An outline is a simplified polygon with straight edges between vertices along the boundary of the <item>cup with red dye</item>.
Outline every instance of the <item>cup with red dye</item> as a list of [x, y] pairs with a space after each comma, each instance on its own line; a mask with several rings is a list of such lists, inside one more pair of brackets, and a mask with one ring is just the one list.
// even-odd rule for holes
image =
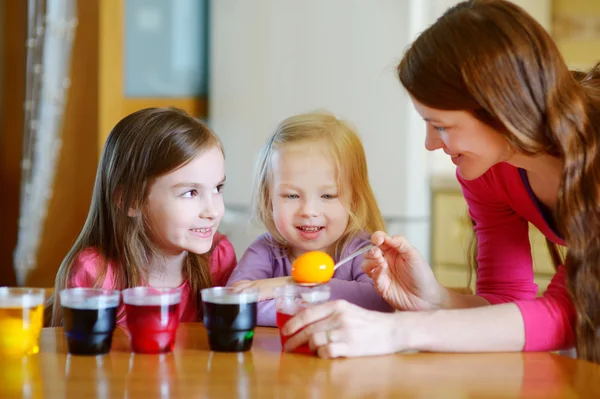
[[136, 353], [146, 353], [150, 354], [171, 352], [174, 346], [177, 329], [179, 325], [179, 309], [181, 298], [181, 291], [177, 288], [134, 287], [122, 291], [123, 299], [126, 310], [127, 325], [129, 332], [132, 351]]
[[[314, 305], [323, 303], [328, 301], [330, 297], [330, 288], [325, 285], [311, 286], [288, 285], [276, 288], [275, 292], [276, 322], [279, 329], [282, 348], [290, 336], [285, 336], [281, 334], [281, 330], [286, 323], [294, 316], [302, 310]], [[308, 342], [295, 349], [293, 353], [312, 353], [309, 347]]]

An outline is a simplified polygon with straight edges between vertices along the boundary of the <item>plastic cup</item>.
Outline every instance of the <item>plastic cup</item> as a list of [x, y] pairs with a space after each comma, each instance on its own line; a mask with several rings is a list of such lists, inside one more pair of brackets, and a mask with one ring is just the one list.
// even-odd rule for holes
[[179, 308], [182, 294], [178, 288], [164, 288], [136, 287], [127, 289], [122, 292], [126, 310], [127, 325], [129, 332], [132, 351], [138, 353], [164, 353], [171, 352], [174, 347], [177, 329], [179, 325]]
[[228, 287], [214, 287], [201, 290], [204, 314], [204, 323], [207, 331], [209, 346], [212, 351], [225, 352], [243, 352], [251, 349], [255, 329], [257, 321], [257, 305], [259, 294], [257, 289], [250, 289], [238, 292]]
[[[286, 323], [294, 316], [301, 311], [311, 306], [326, 302], [330, 299], [330, 288], [325, 285], [319, 285], [311, 287], [294, 285], [287, 285], [285, 286], [276, 288], [275, 292], [276, 322], [279, 329], [282, 348], [290, 336], [285, 336], [281, 334], [281, 330]], [[307, 343], [293, 350], [296, 353], [312, 353]]]
[[32, 288], [0, 287], [0, 356], [21, 356], [31, 354], [39, 353], [39, 337], [43, 325], [44, 301], [44, 290]]
[[113, 333], [116, 326], [116, 316], [121, 294], [118, 290], [111, 290], [88, 288], [72, 288], [60, 291], [60, 301], [62, 308], [64, 329], [67, 340], [68, 352], [74, 355], [100, 355], [108, 353], [111, 347]]

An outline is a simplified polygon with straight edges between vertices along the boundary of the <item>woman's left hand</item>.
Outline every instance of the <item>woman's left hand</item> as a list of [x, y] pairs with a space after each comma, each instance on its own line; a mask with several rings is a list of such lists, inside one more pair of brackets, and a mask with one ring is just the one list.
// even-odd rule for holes
[[390, 354], [409, 349], [401, 320], [402, 313], [384, 313], [367, 310], [342, 300], [338, 300], [311, 307], [302, 311], [287, 322], [283, 328], [282, 333], [290, 336], [284, 347], [285, 351], [292, 351], [297, 347], [308, 342], [311, 350], [316, 351], [319, 357], [324, 358], [351, 357]]

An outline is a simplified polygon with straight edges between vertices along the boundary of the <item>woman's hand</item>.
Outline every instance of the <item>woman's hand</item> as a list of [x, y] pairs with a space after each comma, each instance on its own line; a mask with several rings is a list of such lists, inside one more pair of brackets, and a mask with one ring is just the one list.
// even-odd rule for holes
[[240, 280], [230, 286], [237, 291], [242, 291], [249, 288], [259, 289], [259, 301], [269, 300], [274, 298], [274, 292], [276, 288], [281, 286], [288, 285], [293, 283], [291, 277], [275, 277], [277, 278], [272, 278], [257, 280]]
[[338, 300], [311, 307], [299, 313], [287, 322], [282, 329], [283, 335], [291, 335], [283, 348], [287, 351], [292, 351], [297, 347], [308, 342], [311, 349], [317, 353], [320, 358], [350, 357], [389, 354], [408, 349], [407, 341], [402, 329], [401, 313], [384, 313], [367, 310], [342, 300]]
[[372, 235], [371, 240], [376, 247], [365, 254], [364, 260], [361, 266], [364, 272], [373, 279], [375, 288], [385, 300], [398, 310], [427, 310], [441, 308], [446, 289], [438, 283], [429, 265], [417, 250], [408, 241], [405, 237], [399, 236], [389, 237], [384, 232], [378, 231]]

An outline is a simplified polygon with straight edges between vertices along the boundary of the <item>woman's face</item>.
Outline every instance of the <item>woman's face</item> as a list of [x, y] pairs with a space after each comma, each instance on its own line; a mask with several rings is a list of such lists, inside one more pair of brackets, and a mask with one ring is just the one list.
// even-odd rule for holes
[[430, 108], [420, 103], [411, 95], [411, 99], [416, 110], [426, 122], [426, 134], [425, 147], [430, 151], [441, 149], [448, 155], [456, 166], [461, 177], [467, 180], [476, 179], [497, 163], [508, 161], [513, 154], [510, 146], [504, 136], [495, 129], [483, 123], [469, 112], [465, 111], [447, 111]]

